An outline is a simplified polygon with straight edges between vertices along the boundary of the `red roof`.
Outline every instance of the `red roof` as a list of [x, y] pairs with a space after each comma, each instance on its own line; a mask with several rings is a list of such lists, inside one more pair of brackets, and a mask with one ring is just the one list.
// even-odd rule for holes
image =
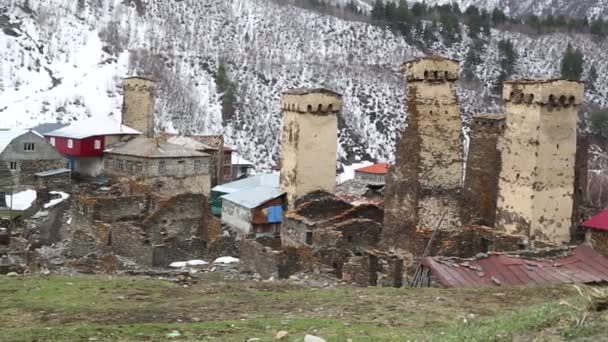
[[355, 170], [356, 172], [360, 172], [378, 174], [387, 174], [389, 165], [388, 163], [379, 163], [377, 164], [376, 164], [365, 167], [360, 168]]
[[484, 258], [468, 261], [448, 259], [435, 257], [427, 257], [422, 260], [423, 264], [428, 267], [441, 284], [447, 287], [465, 287], [527, 285], [535, 284], [590, 283], [608, 282], [608, 258], [603, 256], [587, 245], [581, 245], [572, 250], [572, 255], [555, 259], [541, 259], [525, 258], [500, 254], [493, 254]]
[[587, 220], [581, 224], [582, 226], [586, 228], [590, 228], [602, 230], [608, 230], [608, 209], [605, 209], [605, 210]]

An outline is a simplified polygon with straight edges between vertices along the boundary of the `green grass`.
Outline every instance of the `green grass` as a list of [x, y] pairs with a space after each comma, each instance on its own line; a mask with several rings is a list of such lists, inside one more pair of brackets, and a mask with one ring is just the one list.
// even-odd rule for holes
[[[0, 341], [165, 341], [168, 333], [177, 330], [182, 335], [174, 340], [195, 341], [244, 341], [251, 337], [271, 342], [277, 331], [287, 330], [292, 341], [301, 340], [306, 333], [324, 337], [329, 341], [477, 341], [510, 341], [515, 337], [551, 336], [560, 340], [605, 337], [606, 320], [590, 318], [587, 325], [577, 327], [572, 323], [578, 313], [573, 307], [578, 305], [576, 292], [570, 286], [554, 287], [445, 290], [441, 289], [343, 288], [328, 290], [312, 289], [281, 283], [245, 282], [225, 282], [210, 274], [198, 284], [187, 288], [163, 281], [143, 278], [87, 276], [77, 277], [50, 277], [0, 278]], [[571, 305], [559, 304], [564, 299]]]

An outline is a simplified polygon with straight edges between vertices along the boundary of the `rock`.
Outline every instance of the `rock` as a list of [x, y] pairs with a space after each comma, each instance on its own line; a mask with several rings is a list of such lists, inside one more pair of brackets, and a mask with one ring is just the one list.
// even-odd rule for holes
[[312, 335], [309, 335], [307, 334], [304, 339], [304, 342], [326, 342], [326, 340], [320, 337]]
[[167, 334], [167, 338], [175, 338], [180, 337], [183, 335], [177, 330], [173, 330], [173, 331]]
[[276, 333], [275, 338], [277, 340], [281, 340], [287, 337], [290, 334], [286, 331], [280, 331]]
[[10, 272], [5, 275], [8, 277], [15, 277], [19, 276], [19, 274], [15, 272]]

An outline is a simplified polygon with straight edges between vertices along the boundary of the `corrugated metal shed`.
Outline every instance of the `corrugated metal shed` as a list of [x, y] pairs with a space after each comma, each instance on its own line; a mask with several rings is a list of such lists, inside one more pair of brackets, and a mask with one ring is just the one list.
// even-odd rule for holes
[[239, 205], [246, 208], [251, 209], [255, 208], [271, 200], [281, 196], [286, 193], [277, 187], [261, 186], [246, 189], [228, 194], [220, 197], [223, 199]]
[[597, 252], [589, 246], [582, 245], [575, 248], [569, 256], [552, 259], [545, 259], [525, 258], [501, 254], [493, 254], [483, 258], [465, 261], [436, 257], [427, 257], [422, 259], [422, 264], [430, 269], [432, 273], [441, 284], [447, 287], [475, 287], [486, 286], [537, 285], [571, 283], [599, 283], [608, 282], [608, 259]]

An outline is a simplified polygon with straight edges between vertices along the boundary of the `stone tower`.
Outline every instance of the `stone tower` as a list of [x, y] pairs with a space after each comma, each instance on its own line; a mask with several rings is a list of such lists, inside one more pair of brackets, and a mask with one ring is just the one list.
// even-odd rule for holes
[[559, 80], [547, 80], [545, 81], [513, 81], [504, 83], [503, 94], [507, 115], [506, 127], [501, 148], [503, 166], [500, 174], [497, 210], [497, 228], [506, 232], [521, 234], [542, 242], [560, 244], [569, 242], [573, 208], [575, 180], [575, 161], [577, 146], [577, 111], [583, 100], [584, 86], [579, 82]]
[[337, 115], [341, 110], [342, 104], [341, 95], [326, 89], [298, 89], [286, 91], [283, 95], [282, 101], [283, 117], [282, 149], [281, 175], [280, 179], [281, 187], [287, 194], [289, 207], [293, 208], [296, 199], [312, 191], [323, 190], [330, 192], [335, 192], [337, 153]]
[[391, 168], [387, 181], [385, 197], [385, 227], [383, 231], [383, 241], [390, 250], [408, 249], [408, 236], [418, 228], [433, 228], [441, 215], [445, 212], [445, 218], [441, 229], [452, 229], [461, 225], [460, 214], [461, 189], [463, 178], [463, 142], [462, 121], [458, 102], [456, 85], [459, 75], [459, 62], [435, 56], [415, 59], [404, 64], [403, 68], [408, 84], [408, 106], [407, 127], [397, 145], [395, 166]]
[[478, 224], [493, 227], [495, 223], [497, 198], [498, 194], [498, 179], [501, 167], [501, 160], [498, 144], [505, 125], [505, 116], [500, 114], [481, 114], [473, 117], [469, 136], [470, 140], [467, 158], [463, 195], [462, 216], [463, 224]]
[[154, 137], [154, 110], [156, 87], [156, 82], [147, 78], [139, 77], [130, 77], [123, 80], [123, 89], [124, 93], [123, 102], [122, 125], [123, 124], [139, 131], [147, 137]]

